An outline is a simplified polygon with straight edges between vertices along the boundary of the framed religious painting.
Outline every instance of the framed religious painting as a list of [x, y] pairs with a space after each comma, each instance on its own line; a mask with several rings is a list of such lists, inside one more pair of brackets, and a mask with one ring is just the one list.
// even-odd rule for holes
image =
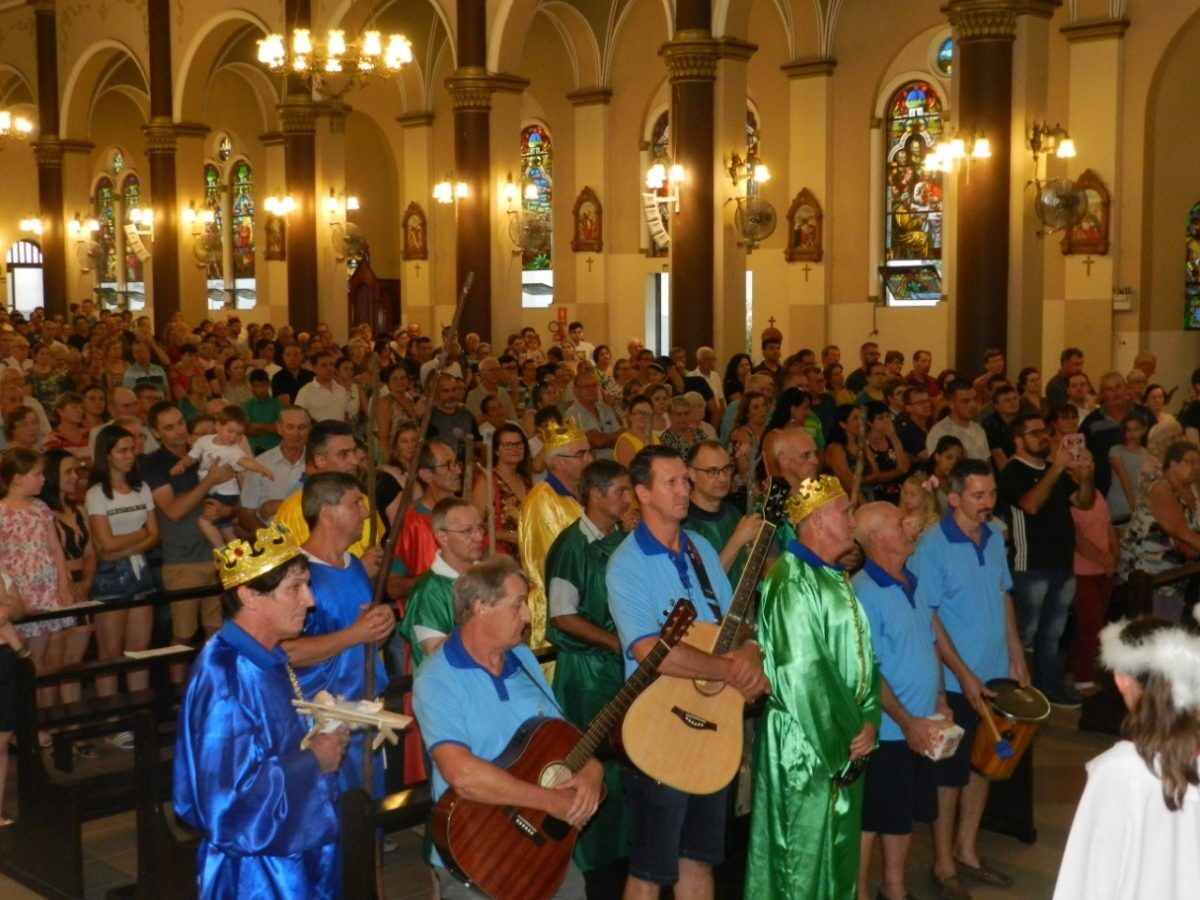
[[1087, 198], [1087, 208], [1080, 222], [1068, 229], [1062, 240], [1063, 255], [1107, 255], [1109, 251], [1110, 215], [1110, 195], [1105, 185], [1093, 170], [1088, 169], [1076, 179], [1076, 184]]
[[575, 202], [572, 213], [574, 226], [571, 248], [573, 252], [601, 252], [603, 248], [603, 211], [598, 197], [590, 187], [585, 186], [580, 193]]
[[809, 189], [804, 188], [794, 198], [787, 212], [788, 234], [785, 256], [788, 262], [820, 262], [823, 257], [823, 211], [821, 205]]
[[266, 238], [265, 257], [266, 261], [286, 261], [287, 229], [287, 221], [285, 217], [268, 213], [265, 220], [265, 234]]
[[402, 248], [402, 257], [405, 261], [424, 260], [428, 259], [427, 236], [427, 223], [426, 216], [420, 205], [413, 201], [408, 206], [403, 213], [402, 220], [403, 239]]

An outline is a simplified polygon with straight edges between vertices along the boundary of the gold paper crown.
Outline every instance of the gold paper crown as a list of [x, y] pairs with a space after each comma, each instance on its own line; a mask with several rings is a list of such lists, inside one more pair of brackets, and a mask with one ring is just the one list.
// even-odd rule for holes
[[562, 426], [549, 421], [540, 428], [539, 432], [544, 445], [544, 452], [554, 451], [574, 442], [587, 441], [587, 435], [574, 417], [566, 419]]
[[245, 583], [276, 568], [297, 556], [301, 551], [288, 529], [283, 524], [273, 523], [258, 530], [253, 545], [242, 539], [235, 539], [222, 548], [213, 550], [214, 565], [218, 572], [223, 588], [228, 590]]
[[795, 526], [814, 511], [846, 494], [839, 480], [833, 475], [821, 475], [804, 481], [792, 490], [786, 504], [785, 511], [788, 518]]

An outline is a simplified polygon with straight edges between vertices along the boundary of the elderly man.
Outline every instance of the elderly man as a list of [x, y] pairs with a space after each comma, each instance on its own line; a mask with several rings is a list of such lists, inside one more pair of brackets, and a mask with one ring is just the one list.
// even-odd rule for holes
[[481, 359], [478, 365], [479, 384], [467, 395], [466, 408], [479, 420], [483, 415], [482, 404], [487, 397], [496, 398], [503, 408], [505, 420], [514, 420], [518, 418], [515, 404], [512, 395], [511, 386], [503, 385], [504, 371], [499, 360], [493, 356]]
[[[117, 387], [110, 390], [108, 396], [107, 411], [111, 421], [131, 417], [137, 417], [138, 411], [137, 397], [131, 389], [124, 387]], [[88, 440], [88, 452], [89, 458], [94, 458], [96, 438], [105, 423], [101, 423], [90, 430]]]
[[431, 565], [415, 582], [406, 602], [400, 632], [410, 643], [413, 671], [447, 639], [454, 627], [453, 585], [461, 574], [484, 557], [485, 530], [479, 511], [470, 500], [447, 495], [436, 503], [430, 516], [430, 525], [438, 549]]
[[[627, 679], [656, 643], [671, 597], [687, 596], [694, 603], [699, 621], [716, 623], [727, 613], [733, 591], [712, 545], [700, 535], [682, 529], [687, 513], [690, 488], [686, 466], [677, 452], [664, 446], [648, 446], [639, 451], [630, 465], [630, 479], [642, 512], [642, 521], [611, 556], [606, 572], [609, 606], [624, 653]], [[662, 885], [675, 885], [675, 896], [696, 899], [713, 898], [712, 867], [723, 861], [728, 787], [708, 795], [690, 795], [652, 780], [632, 767], [625, 767], [622, 781], [632, 824], [629, 874], [624, 893], [626, 900], [658, 899]], [[659, 667], [659, 674], [723, 682], [751, 701], [768, 689], [757, 644], [749, 640], [731, 653], [717, 655], [681, 643], [671, 649]]]
[[465, 437], [471, 436], [477, 441], [481, 438], [475, 417], [462, 405], [458, 380], [451, 374], [444, 372], [437, 376], [433, 410], [431, 414], [428, 437], [440, 437], [460, 460], [463, 454]]
[[[360, 455], [351, 427], [344, 422], [326, 421], [317, 424], [310, 431], [305, 451], [305, 480], [325, 472], [338, 472], [353, 476], [357, 474]], [[302, 506], [302, 489], [298, 488], [281, 501], [274, 514], [274, 521], [284, 524], [301, 544], [308, 539], [309, 530]], [[372, 546], [370, 516], [361, 523], [360, 537], [347, 548], [356, 556], [365, 560], [368, 548]], [[372, 556], [367, 569], [373, 575], [379, 561], [378, 556]], [[374, 518], [377, 537], [384, 533], [377, 514]], [[368, 509], [373, 507], [372, 500], [366, 498]]]
[[[301, 548], [307, 557], [315, 606], [306, 619], [301, 636], [284, 642], [284, 648], [298, 676], [301, 689], [309, 697], [322, 690], [349, 700], [376, 700], [365, 696], [365, 652], [391, 636], [395, 624], [392, 610], [385, 605], [371, 607], [372, 587], [364, 562], [346, 551], [358, 538], [369, 512], [357, 478], [341, 472], [327, 472], [310, 477], [303, 490], [302, 507], [310, 533]], [[352, 752], [339, 773], [342, 791], [362, 786], [362, 732], [352, 739]], [[376, 693], [382, 695], [388, 681], [381, 658], [375, 653]], [[383, 791], [382, 754], [375, 768], [375, 793], [380, 796]], [[381, 551], [371, 548], [377, 566]]]
[[123, 386], [134, 390], [139, 384], [152, 384], [160, 390], [165, 392], [168, 387], [167, 375], [163, 368], [152, 361], [152, 353], [150, 345], [145, 340], [135, 340], [131, 346], [133, 361], [125, 370], [122, 380]]
[[304, 407], [298, 405], [283, 409], [274, 426], [280, 443], [256, 457], [257, 461], [270, 471], [273, 477], [269, 478], [258, 472], [247, 472], [240, 495], [242, 525], [249, 530], [256, 529], [273, 517], [284, 499], [299, 487], [305, 475], [306, 465], [305, 449], [312, 427], [311, 417]]
[[[573, 777], [553, 789], [519, 780], [491, 762], [504, 750], [520, 725], [536, 717], [561, 718], [560, 713], [548, 699], [553, 696], [531, 651], [523, 644], [523, 635], [530, 622], [525, 575], [510, 558], [498, 555], [467, 570], [454, 585], [454, 616], [456, 627], [438, 652], [418, 671], [414, 686], [414, 710], [433, 764], [432, 794], [435, 801], [450, 787], [467, 800], [507, 806], [540, 809], [576, 827], [583, 827], [598, 809], [602, 768], [590, 758]], [[456, 879], [435, 852], [433, 860], [443, 900], [470, 900], [480, 895]], [[572, 866], [556, 897], [583, 900], [586, 888], [580, 871]]]
[[1079, 429], [1083, 434], [1095, 465], [1095, 485], [1097, 490], [1107, 495], [1113, 477], [1109, 454], [1111, 448], [1121, 443], [1123, 435], [1122, 420], [1133, 409], [1125, 390], [1124, 378], [1117, 372], [1109, 372], [1100, 377], [1099, 406], [1083, 418]]
[[589, 368], [579, 370], [574, 379], [575, 402], [565, 412], [566, 417], [576, 419], [587, 436], [588, 442], [596, 458], [612, 458], [612, 448], [623, 429], [617, 416], [612, 408], [600, 401], [600, 381], [595, 371]]
[[[882, 838], [883, 882], [878, 895], [889, 900], [904, 900], [909, 896], [905, 882], [905, 870], [914, 821], [933, 822], [937, 813], [937, 796], [931, 759], [923, 755], [932, 748], [938, 729], [953, 722], [942, 688], [941, 667], [936, 651], [931, 612], [916, 579], [905, 563], [914, 551], [920, 523], [904, 516], [894, 504], [880, 501], [863, 505], [855, 514], [855, 535], [866, 556], [863, 569], [852, 579], [852, 586], [870, 621], [872, 641], [880, 668], [882, 718], [879, 747], [870, 758], [865, 775], [858, 897], [871, 897], [868, 884], [872, 850], [877, 834]], [[940, 723], [929, 718], [937, 714], [944, 718]]]
[[547, 604], [543, 574], [546, 557], [553, 542], [564, 529], [579, 518], [582, 511], [578, 498], [579, 481], [584, 467], [594, 459], [587, 437], [575, 419], [567, 419], [563, 425], [549, 423], [540, 430], [547, 477], [528, 492], [522, 504], [518, 524], [519, 555], [522, 567], [529, 577], [529, 600], [532, 617], [531, 647], [544, 646], [547, 621]]
[[181, 708], [174, 761], [173, 804], [176, 816], [203, 834], [197, 860], [199, 897], [298, 897], [333, 898], [340, 895], [338, 789], [337, 773], [349, 741], [345, 729], [315, 736], [306, 751], [299, 747], [306, 731], [291, 702], [296, 699], [287, 657], [279, 644], [298, 634], [313, 603], [306, 558], [286, 530], [273, 527], [259, 532], [254, 546], [239, 539], [216, 553], [226, 622], [195, 660]]
[[859, 866], [862, 790], [858, 777], [875, 745], [880, 716], [878, 668], [874, 657], [870, 627], [837, 559], [853, 547], [853, 521], [848, 498], [835, 476], [817, 476], [792, 489], [786, 512], [798, 536], [771, 568], [763, 584], [758, 619], [758, 638], [762, 646], [764, 672], [773, 687], [755, 743], [753, 806], [744, 895], [765, 900], [790, 900], [802, 897], [846, 898], [854, 895]]

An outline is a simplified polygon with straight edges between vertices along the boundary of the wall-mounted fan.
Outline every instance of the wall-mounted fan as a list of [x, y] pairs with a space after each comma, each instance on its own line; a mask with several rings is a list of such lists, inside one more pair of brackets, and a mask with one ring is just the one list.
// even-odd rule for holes
[[744, 197], [737, 199], [737, 208], [734, 215], [734, 223], [738, 236], [738, 245], [752, 249], [772, 234], [777, 226], [777, 217], [775, 209], [771, 203], [759, 197]]
[[513, 214], [510, 218], [508, 232], [514, 247], [513, 255], [530, 254], [536, 254], [548, 247], [550, 239], [550, 231], [545, 221], [541, 217], [518, 214]]
[[1086, 194], [1074, 181], [1065, 179], [1055, 179], [1048, 181], [1035, 183], [1034, 212], [1044, 227], [1037, 232], [1042, 236], [1073, 227], [1080, 222], [1087, 211], [1088, 203]]

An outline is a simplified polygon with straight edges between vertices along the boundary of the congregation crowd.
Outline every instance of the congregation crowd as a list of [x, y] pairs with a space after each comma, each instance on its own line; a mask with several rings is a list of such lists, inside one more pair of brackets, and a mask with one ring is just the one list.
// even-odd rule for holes
[[[755, 753], [747, 897], [857, 896], [870, 898], [870, 856], [877, 838], [884, 854], [880, 897], [907, 897], [907, 853], [914, 822], [932, 822], [935, 854], [930, 883], [939, 897], [970, 898], [969, 883], [1012, 886], [1011, 876], [979, 857], [976, 842], [988, 779], [972, 771], [968, 754], [990, 680], [1031, 683], [1061, 708], [1097, 691], [1102, 633], [1133, 570], [1165, 571], [1200, 555], [1200, 368], [1185, 392], [1156, 381], [1156, 357], [1141, 353], [1130, 372], [1088, 373], [1083, 352], [1067, 347], [1058, 371], [1012, 375], [1003, 353], [991, 349], [974, 369], [937, 371], [925, 349], [910, 354], [866, 342], [846, 361], [839, 346], [785, 353], [784, 335], [772, 327], [760, 335], [757, 352], [721, 360], [711, 348], [673, 348], [667, 356], [632, 340], [624, 347], [591, 344], [576, 321], [546, 341], [530, 326], [500, 340], [408, 327], [379, 336], [360, 325], [344, 335], [243, 322], [235, 314], [155, 329], [148, 318], [74, 303], [67, 318], [0, 313], [0, 680], [11, 683], [12, 656], [30, 656], [39, 673], [162, 644], [201, 644], [242, 608], [223, 605], [214, 552], [280, 524], [308, 554], [315, 601], [301, 639], [282, 643], [304, 693], [327, 684], [362, 691], [362, 656], [349, 650], [378, 641], [387, 646], [379, 678], [417, 670], [406, 783], [432, 778], [435, 793], [479, 783], [504, 798], [505, 784], [483, 780], [472, 760], [489, 759], [524, 718], [506, 707], [500, 684], [517, 667], [512, 709], [555, 708], [582, 728], [647, 655], [661, 626], [666, 598], [689, 595], [706, 621], [720, 622], [769, 511], [765, 499], [773, 482], [792, 495], [762, 583], [757, 640], [723, 655], [676, 651], [662, 673], [726, 681], [750, 700], [769, 693]], [[574, 856], [582, 875], [628, 858], [627, 897], [656, 896], [662, 884], [711, 894], [713, 868], [724, 856], [725, 791], [707, 798], [680, 794], [611, 759], [578, 772], [568, 798], [544, 808], [580, 825], [592, 820]], [[212, 585], [212, 597], [21, 624], [21, 616], [99, 600]], [[845, 800], [780, 775], [799, 753], [811, 771], [848, 772]], [[345, 788], [362, 782], [357, 753], [325, 745], [317, 755]], [[795, 613], [797, 595], [863, 610], [840, 625]], [[1155, 613], [1174, 623], [1190, 620], [1195, 600], [1184, 588], [1155, 593]], [[937, 737], [934, 716], [967, 730], [958, 752], [936, 764], [926, 757]], [[428, 853], [442, 897], [470, 896], [433, 850]], [[524, 648], [554, 644], [559, 658], [550, 683]], [[14, 701], [0, 703], [0, 802]], [[39, 706], [75, 702], [79, 683], [39, 691]], [[384, 568], [390, 607], [361, 610]], [[204, 786], [191, 782], [184, 807], [203, 825]], [[115, 676], [95, 680], [97, 696], [121, 689]], [[146, 672], [128, 674], [124, 687], [145, 688]], [[1143, 679], [1151, 664], [1140, 657], [1129, 671]], [[125, 731], [108, 738], [117, 749], [132, 747]]]

